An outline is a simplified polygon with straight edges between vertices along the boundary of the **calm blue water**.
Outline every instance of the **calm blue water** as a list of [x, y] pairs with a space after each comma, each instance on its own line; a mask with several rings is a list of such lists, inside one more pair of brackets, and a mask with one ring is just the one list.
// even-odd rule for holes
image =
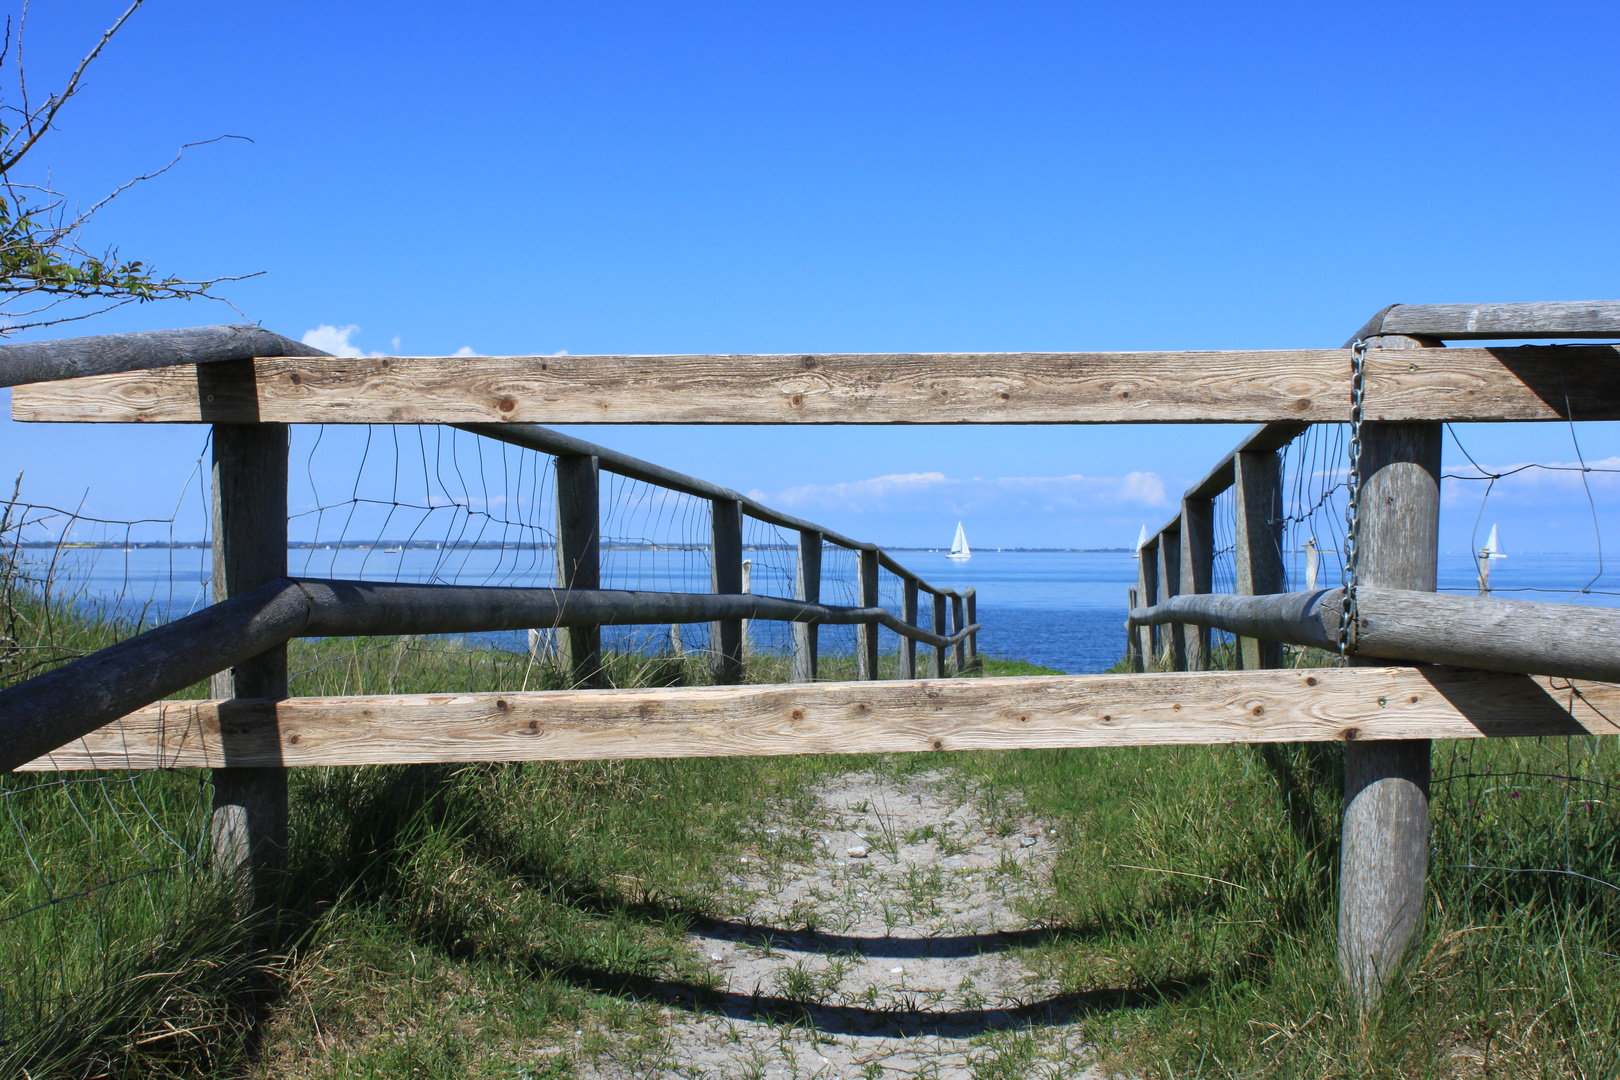
[[[896, 558], [935, 586], [977, 590], [981, 650], [989, 655], [1021, 659], [1068, 672], [1099, 672], [1122, 656], [1127, 591], [1137, 580], [1136, 560], [1126, 553], [1017, 552], [982, 551], [964, 563], [950, 560], [941, 552], [898, 552]], [[207, 603], [209, 552], [199, 549], [76, 550], [60, 554], [57, 568], [90, 599], [104, 601], [126, 613], [147, 612], [150, 619], [181, 615]], [[554, 571], [551, 551], [372, 551], [294, 549], [288, 553], [291, 571], [308, 576], [490, 585], [550, 585]], [[1620, 606], [1620, 554], [1613, 558], [1614, 569], [1600, 577], [1597, 555], [1519, 554], [1493, 563], [1491, 584], [1498, 597]], [[603, 587], [655, 591], [704, 591], [710, 574], [703, 551], [609, 550], [603, 553]], [[791, 553], [782, 551], [752, 551], [755, 593], [790, 595]], [[1465, 554], [1442, 556], [1440, 587], [1446, 591], [1477, 592], [1473, 561]], [[631, 647], [664, 647], [669, 628], [609, 628], [607, 640]], [[852, 571], [829, 563], [822, 597], [832, 604], [853, 604]], [[757, 648], [781, 647], [787, 637], [781, 625], [755, 623], [751, 631]], [[853, 648], [853, 628], [823, 628], [822, 641], [827, 649]], [[683, 626], [683, 642], [690, 647], [703, 647], [707, 626]], [[898, 604], [898, 592], [890, 586], [884, 596], [888, 607]], [[1303, 583], [1303, 565], [1290, 568], [1292, 580]], [[884, 633], [886, 649], [894, 639]]]

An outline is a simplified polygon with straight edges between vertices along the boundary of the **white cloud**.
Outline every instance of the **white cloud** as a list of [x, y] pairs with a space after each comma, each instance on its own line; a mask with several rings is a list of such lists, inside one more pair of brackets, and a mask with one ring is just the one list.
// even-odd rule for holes
[[458, 357], [470, 357], [480, 355], [469, 345], [464, 345], [454, 352], [451, 356]]
[[322, 324], [302, 334], [302, 343], [341, 357], [359, 357], [365, 354], [358, 348], [350, 343], [350, 337], [359, 330], [358, 325], [337, 326]]
[[[359, 357], [366, 356], [377, 357], [387, 355], [378, 351], [365, 352], [351, 342], [351, 337], [361, 329], [358, 325], [352, 324], [341, 326], [320, 323], [316, 328], [306, 331], [300, 339], [303, 343], [340, 357]], [[391, 340], [397, 354], [399, 340], [397, 336]]]
[[997, 512], [1057, 512], [1094, 510], [1101, 505], [1166, 506], [1164, 479], [1155, 473], [1133, 472], [1123, 477], [1095, 477], [1078, 474], [1050, 477], [952, 478], [937, 472], [886, 475], [853, 482], [792, 487], [764, 501], [801, 510], [865, 512], [930, 511], [948, 510], [954, 514]]

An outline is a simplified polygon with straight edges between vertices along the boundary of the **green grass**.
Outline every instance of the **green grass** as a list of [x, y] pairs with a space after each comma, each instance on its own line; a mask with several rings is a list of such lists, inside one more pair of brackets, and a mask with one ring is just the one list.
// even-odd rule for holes
[[[730, 910], [725, 879], [739, 852], [804, 858], [810, 838], [795, 828], [816, 780], [850, 768], [939, 768], [941, 758], [791, 758], [306, 769], [293, 773], [294, 848], [281, 926], [247, 934], [192, 855], [203, 848], [208, 790], [199, 773], [0, 776], [0, 919], [0, 944], [0, 1076], [566, 1077], [558, 1033], [582, 1029], [632, 1052], [659, 1040], [652, 1000], [672, 991], [700, 994], [706, 976], [679, 942], [690, 919]], [[1620, 759], [1612, 741], [1547, 739], [1435, 744], [1430, 905], [1411, 963], [1375, 1017], [1356, 1017], [1337, 982], [1333, 939], [1340, 759], [1336, 745], [1029, 751], [953, 755], [951, 760], [993, 805], [1021, 802], [1055, 826], [1062, 849], [1048, 892], [1028, 914], [1054, 932], [1024, 959], [1072, 994], [1078, 1022], [1109, 1063], [1140, 1077], [1615, 1077], [1620, 1012], [1620, 810], [1612, 796]], [[549, 665], [434, 638], [296, 642], [294, 694], [549, 689], [564, 681]], [[130, 630], [13, 596], [1, 684], [111, 641]], [[615, 686], [707, 682], [702, 657], [609, 657]], [[983, 675], [1048, 674], [1022, 661], [983, 658]], [[750, 679], [785, 678], [782, 658], [752, 657]], [[824, 660], [823, 678], [849, 678], [848, 658]]]

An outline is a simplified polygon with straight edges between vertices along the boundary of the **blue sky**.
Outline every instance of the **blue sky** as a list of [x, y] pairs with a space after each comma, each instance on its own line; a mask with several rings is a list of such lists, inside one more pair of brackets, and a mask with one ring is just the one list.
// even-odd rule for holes
[[[112, 45], [37, 156], [59, 188], [89, 199], [165, 161], [180, 144], [230, 133], [252, 138], [193, 149], [181, 165], [106, 209], [87, 237], [186, 276], [265, 272], [222, 290], [251, 319], [293, 337], [330, 326], [354, 349], [418, 353], [1079, 350], [1334, 347], [1385, 303], [1616, 298], [1620, 150], [1611, 48], [1620, 19], [1613, 5], [777, 4], [773, 5], [201, 3], [151, 0]], [[960, 516], [979, 545], [1121, 546], [1169, 516], [1175, 495], [1241, 436], [1243, 428], [571, 428], [595, 440], [754, 493], [849, 533], [897, 544], [944, 542]], [[168, 511], [201, 446], [202, 429], [21, 425], [0, 419], [0, 468], [25, 472], [24, 494], [115, 518]], [[1591, 510], [1568, 476], [1531, 472], [1500, 487], [1488, 510], [1509, 549], [1591, 550]], [[86, 0], [32, 8], [25, 56], [33, 85], [58, 82], [121, 6]], [[1567, 428], [1477, 425], [1458, 433], [1490, 465], [1576, 460]], [[127, 308], [68, 331], [97, 332], [237, 320], [230, 308], [195, 303]], [[1612, 425], [1588, 425], [1577, 434], [1588, 462], [1620, 457]], [[1460, 491], [1448, 499], [1447, 546], [1472, 529], [1477, 494]], [[1601, 527], [1620, 537], [1620, 494], [1594, 478]]]

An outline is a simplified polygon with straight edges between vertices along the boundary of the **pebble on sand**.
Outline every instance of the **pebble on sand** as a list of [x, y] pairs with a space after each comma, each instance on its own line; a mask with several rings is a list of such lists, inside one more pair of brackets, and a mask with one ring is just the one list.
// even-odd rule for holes
[[847, 848], [847, 854], [853, 858], [864, 858], [868, 856], [870, 850], [867, 845], [856, 845]]

